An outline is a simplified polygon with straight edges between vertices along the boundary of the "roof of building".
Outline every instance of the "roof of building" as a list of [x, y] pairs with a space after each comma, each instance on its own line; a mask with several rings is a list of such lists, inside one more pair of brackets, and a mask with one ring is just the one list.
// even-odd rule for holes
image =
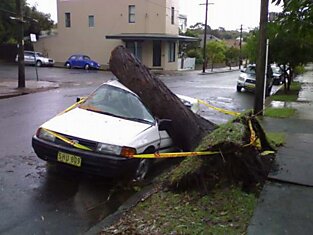
[[184, 36], [180, 35], [162, 34], [155, 34], [137, 33], [121, 33], [123, 34], [107, 35], [106, 35], [105, 39], [111, 39], [130, 40], [156, 40], [167, 41], [171, 40], [176, 41], [192, 42], [199, 41], [199, 38]]

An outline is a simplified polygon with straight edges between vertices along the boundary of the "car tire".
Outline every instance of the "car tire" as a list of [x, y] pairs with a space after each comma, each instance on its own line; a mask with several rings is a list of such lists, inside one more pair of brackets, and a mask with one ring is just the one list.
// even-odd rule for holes
[[89, 70], [90, 69], [90, 65], [88, 64], [87, 63], [84, 67], [85, 70]]
[[[135, 172], [134, 179], [134, 181], [139, 181], [137, 182], [143, 181], [146, 177], [151, 167], [152, 163], [153, 160], [151, 159], [142, 158], [139, 162], [137, 168]], [[144, 154], [154, 153], [154, 150], [150, 149], [148, 149], [144, 151]]]
[[71, 69], [71, 65], [68, 61], [65, 65], [66, 68]]
[[43, 66], [42, 65], [42, 62], [39, 60], [36, 61], [36, 66], [39, 67]]
[[241, 92], [242, 88], [242, 87], [237, 85], [237, 92]]

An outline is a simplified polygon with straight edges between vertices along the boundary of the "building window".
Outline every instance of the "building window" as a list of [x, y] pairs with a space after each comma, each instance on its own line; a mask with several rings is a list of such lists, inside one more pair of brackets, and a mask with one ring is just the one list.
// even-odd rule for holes
[[176, 43], [174, 42], [169, 42], [169, 62], [175, 62], [176, 52]]
[[142, 43], [139, 41], [127, 41], [126, 44], [126, 48], [127, 48], [140, 60], [142, 60]]
[[95, 25], [94, 15], [89, 15], [88, 18], [88, 23], [89, 27], [94, 27]]
[[128, 18], [129, 23], [135, 23], [135, 5], [129, 5], [129, 20]]
[[70, 26], [71, 28], [71, 15], [68, 11], [66, 14], [65, 12], [65, 27], [69, 28]]
[[173, 7], [171, 7], [171, 24], [172, 24], [176, 23], [174, 22], [175, 14], [175, 8]]

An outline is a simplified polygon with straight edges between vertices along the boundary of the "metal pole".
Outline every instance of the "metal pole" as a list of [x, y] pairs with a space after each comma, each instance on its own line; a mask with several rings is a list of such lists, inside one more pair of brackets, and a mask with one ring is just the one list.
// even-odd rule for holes
[[242, 61], [242, 57], [241, 59], [242, 55], [241, 57], [242, 43], [242, 32], [243, 28], [241, 27], [244, 25], [241, 24], [240, 30], [240, 34], [239, 49], [240, 47], [239, 56], [239, 70], [241, 69]]
[[265, 70], [264, 74], [265, 72], [264, 82], [265, 86], [264, 84], [263, 97], [263, 111], [265, 107], [266, 92], [267, 86], [267, 76], [268, 68], [267, 70], [268, 64], [268, 57], [269, 43], [269, 39], [267, 39], [266, 42], [266, 49], [265, 64], [265, 68], [264, 72]]
[[207, 19], [208, 15], [207, 17], [208, 9], [208, 0], [206, 0], [206, 4], [205, 4], [206, 6], [205, 21], [204, 35], [203, 46], [203, 67], [202, 72], [205, 73], [206, 65], [206, 48], [207, 32]]
[[36, 77], [36, 81], [39, 81], [38, 72], [37, 63], [37, 59], [35, 50], [32, 51], [34, 51], [35, 65]]
[[19, 28], [18, 33], [18, 78], [18, 88], [25, 88], [25, 71], [24, 52], [24, 25], [22, 8], [21, 4], [21, 0], [16, 0], [16, 9], [18, 21]]
[[266, 29], [268, 18], [268, 10], [269, 0], [261, 0], [260, 26], [260, 35], [258, 47], [258, 53], [256, 67], [256, 82], [255, 95], [254, 110], [254, 114], [259, 115], [263, 115], [263, 103], [264, 81], [265, 71], [264, 71], [266, 59]]

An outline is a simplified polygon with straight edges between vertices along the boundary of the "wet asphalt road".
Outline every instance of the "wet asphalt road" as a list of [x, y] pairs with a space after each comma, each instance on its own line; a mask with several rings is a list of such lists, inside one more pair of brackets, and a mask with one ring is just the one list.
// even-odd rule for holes
[[[100, 71], [69, 70], [53, 68], [39, 68], [40, 80], [61, 82], [61, 88], [53, 90], [7, 99], [0, 100], [0, 150], [0, 234], [82, 234], [99, 221], [117, 209], [119, 205], [134, 193], [132, 188], [121, 187], [118, 182], [99, 177], [84, 175], [57, 168], [37, 158], [31, 147], [31, 137], [40, 125], [63, 110], [70, 105], [75, 102], [76, 97], [88, 94], [100, 84], [112, 77], [112, 73]], [[211, 75], [201, 75], [194, 72], [175, 76], [162, 76], [161, 78], [174, 93], [187, 95], [206, 100], [219, 107], [237, 111], [242, 111], [253, 106], [253, 94], [236, 92], [236, 82], [239, 72], [224, 73]], [[201, 114], [218, 124], [225, 121], [230, 117], [204, 108]], [[15, 78], [16, 66], [0, 66], [0, 78]], [[35, 67], [27, 67], [27, 79], [36, 79], [33, 73]]]

